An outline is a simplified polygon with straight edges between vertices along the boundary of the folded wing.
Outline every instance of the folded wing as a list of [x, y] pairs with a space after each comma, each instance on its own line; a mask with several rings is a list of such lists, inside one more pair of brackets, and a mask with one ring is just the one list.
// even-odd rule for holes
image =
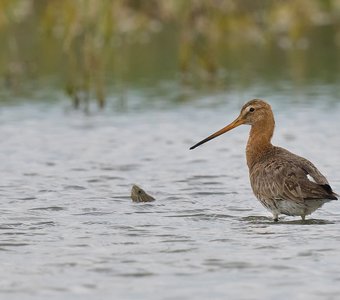
[[250, 173], [250, 176], [252, 187], [256, 196], [260, 199], [282, 199], [295, 201], [314, 200], [336, 200], [337, 196], [333, 191], [326, 179], [311, 162], [288, 151], [282, 148], [277, 147], [275, 150], [276, 152], [272, 159], [267, 157], [265, 165], [259, 168], [255, 164]]

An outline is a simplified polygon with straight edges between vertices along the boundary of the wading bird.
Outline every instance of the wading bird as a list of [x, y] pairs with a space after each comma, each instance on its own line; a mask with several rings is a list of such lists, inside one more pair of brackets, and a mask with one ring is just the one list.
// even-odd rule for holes
[[302, 157], [296, 155], [283, 148], [271, 145], [271, 139], [273, 135], [275, 124], [273, 113], [270, 105], [264, 101], [259, 99], [254, 99], [245, 104], [242, 108], [239, 116], [231, 123], [215, 133], [191, 147], [190, 150], [195, 148], [212, 139], [240, 125], [244, 124], [251, 125], [251, 128], [246, 148], [246, 156], [252, 190], [257, 198], [262, 204], [266, 208], [273, 214], [274, 221], [278, 221], [278, 216], [281, 214], [292, 216], [301, 216], [302, 220], [305, 220], [305, 216], [310, 214], [327, 202], [333, 200], [337, 200], [338, 195], [334, 193], [326, 178], [320, 172], [310, 161]]

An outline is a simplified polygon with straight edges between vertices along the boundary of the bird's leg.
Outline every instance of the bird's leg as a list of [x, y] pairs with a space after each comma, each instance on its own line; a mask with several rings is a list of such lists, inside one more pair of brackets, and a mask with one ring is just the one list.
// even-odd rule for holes
[[301, 215], [302, 222], [303, 221], [305, 221], [305, 215]]
[[273, 216], [273, 218], [274, 222], [278, 222], [278, 214], [274, 213]]

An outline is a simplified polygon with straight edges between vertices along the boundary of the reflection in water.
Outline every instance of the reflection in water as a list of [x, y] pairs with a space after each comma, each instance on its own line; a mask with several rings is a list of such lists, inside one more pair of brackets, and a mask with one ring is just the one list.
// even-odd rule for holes
[[287, 225], [319, 225], [334, 224], [336, 223], [331, 221], [320, 219], [309, 219], [302, 221], [304, 220], [288, 220], [287, 221], [285, 217], [280, 217], [278, 223], [274, 222], [273, 222], [272, 218], [260, 216], [248, 216], [240, 219], [254, 224], [259, 224], [278, 225], [282, 224]]

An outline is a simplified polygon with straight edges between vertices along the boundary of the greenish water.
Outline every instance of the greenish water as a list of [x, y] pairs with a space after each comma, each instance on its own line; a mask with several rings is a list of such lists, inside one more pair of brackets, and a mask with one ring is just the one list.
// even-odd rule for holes
[[[85, 50], [86, 44], [81, 38], [77, 39], [72, 47], [66, 51], [62, 46], [64, 41], [59, 37], [46, 34], [42, 28], [39, 31], [39, 18], [13, 25], [0, 32], [0, 38], [5, 42], [0, 45], [0, 66], [1, 102], [29, 101], [38, 98], [44, 101], [51, 101], [66, 97], [74, 105], [78, 98], [80, 108], [84, 108], [85, 102], [99, 103], [98, 97], [103, 97], [103, 101], [109, 106], [118, 103], [123, 107], [129, 100], [131, 93], [139, 94], [141, 90], [145, 97], [145, 105], [160, 98], [171, 105], [190, 100], [196, 100], [202, 96], [222, 93], [226, 95], [243, 94], [252, 91], [251, 98], [255, 94], [273, 94], [308, 100], [308, 96], [321, 95], [325, 92], [319, 90], [326, 87], [325, 96], [331, 93], [334, 99], [339, 96], [339, 48], [337, 44], [337, 32], [332, 24], [314, 27], [301, 33], [302, 46], [285, 34], [269, 37], [262, 42], [256, 42], [245, 39], [241, 42], [226, 38], [213, 45], [211, 52], [203, 52], [199, 49], [208, 43], [205, 39], [186, 46], [182, 39], [184, 28], [176, 24], [162, 23], [162, 31], [151, 33], [146, 42], [131, 39], [123, 43], [117, 43], [115, 39], [109, 43], [105, 44], [88, 58]], [[188, 46], [191, 52], [187, 59], [187, 68], [183, 69], [181, 58], [181, 51]], [[216, 67], [213, 72], [209, 72], [202, 62], [211, 57]], [[266, 35], [264, 28], [262, 34]]]

